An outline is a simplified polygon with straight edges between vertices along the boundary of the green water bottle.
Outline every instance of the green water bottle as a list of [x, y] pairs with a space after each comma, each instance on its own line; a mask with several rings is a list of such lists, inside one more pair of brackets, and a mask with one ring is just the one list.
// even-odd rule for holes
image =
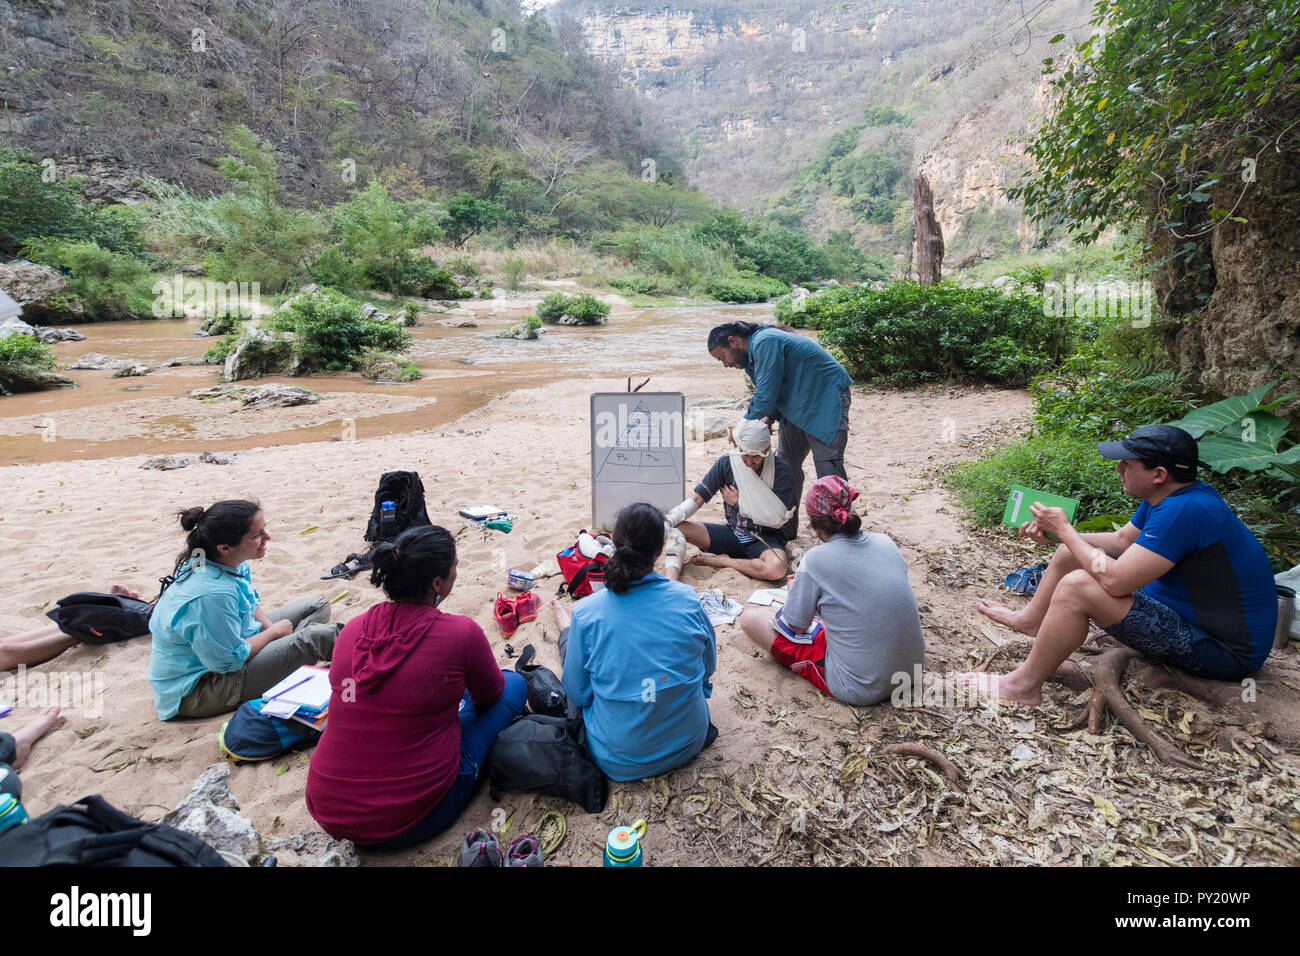
[[12, 826], [28, 822], [29, 818], [23, 806], [13, 794], [0, 794], [0, 833]]
[[646, 828], [646, 822], [642, 819], [629, 826], [615, 827], [608, 835], [604, 853], [603, 865], [607, 867], [642, 867], [642, 851], [640, 842]]

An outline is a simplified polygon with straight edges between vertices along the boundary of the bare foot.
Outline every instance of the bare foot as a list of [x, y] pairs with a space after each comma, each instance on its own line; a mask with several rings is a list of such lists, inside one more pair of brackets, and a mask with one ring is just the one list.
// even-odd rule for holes
[[705, 553], [701, 553], [692, 557], [688, 563], [699, 566], [716, 567], [724, 567], [724, 556]]
[[140, 599], [139, 593], [124, 586], [116, 584], [110, 585], [110, 593], [116, 595], [124, 596], [135, 599]]
[[1024, 619], [1023, 610], [1019, 611], [981, 599], [976, 604], [976, 609], [984, 615], [997, 622], [1029, 636], [1036, 636], [1038, 625], [1031, 625]]
[[1017, 672], [1013, 671], [1009, 674], [1003, 675], [980, 672], [970, 672], [959, 674], [956, 679], [965, 687], [993, 700], [1004, 700], [1029, 706], [1038, 706], [1042, 704], [1041, 685], [1031, 685], [1019, 679]]
[[16, 758], [12, 766], [16, 770], [25, 762], [33, 744], [59, 722], [60, 716], [60, 709], [57, 705], [46, 709], [38, 716], [18, 730], [13, 734], [15, 743]]
[[557, 598], [551, 598], [547, 604], [555, 620], [558, 629], [562, 631], [565, 628], [569, 626], [570, 618], [570, 614], [561, 604]]

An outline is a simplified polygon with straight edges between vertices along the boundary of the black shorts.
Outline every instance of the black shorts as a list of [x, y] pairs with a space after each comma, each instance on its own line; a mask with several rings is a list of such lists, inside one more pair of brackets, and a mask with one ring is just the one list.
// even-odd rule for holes
[[0, 732], [0, 763], [3, 763], [12, 765], [16, 760], [17, 751], [16, 748], [16, 742], [13, 736], [6, 732]]
[[719, 554], [738, 559], [751, 559], [759, 557], [770, 549], [775, 549], [784, 556], [784, 541], [773, 534], [768, 536], [757, 535], [749, 542], [742, 542], [729, 525], [705, 523], [704, 527], [709, 535], [708, 553]]
[[1124, 618], [1103, 629], [1121, 643], [1138, 651], [1147, 658], [1176, 667], [1190, 674], [1216, 680], [1239, 681], [1254, 671], [1239, 661], [1225, 645], [1184, 618], [1176, 611], [1139, 590], [1134, 595], [1133, 605]]

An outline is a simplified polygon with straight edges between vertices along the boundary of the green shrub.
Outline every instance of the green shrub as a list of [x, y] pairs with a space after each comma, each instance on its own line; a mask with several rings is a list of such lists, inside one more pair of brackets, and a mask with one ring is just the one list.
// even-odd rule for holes
[[1072, 346], [1076, 331], [1072, 320], [1045, 317], [1042, 298], [1027, 294], [1004, 294], [989, 288], [968, 289], [949, 282], [924, 287], [914, 282], [894, 282], [879, 290], [856, 287], [851, 294], [830, 303], [823, 309], [820, 337], [823, 344], [834, 351], [855, 379], [905, 384], [934, 379], [964, 379], [1020, 386], [1052, 366]]
[[658, 289], [656, 279], [647, 275], [636, 273], [630, 273], [622, 277], [609, 279], [609, 284], [620, 291], [634, 294], [647, 295], [655, 293]]
[[400, 352], [409, 349], [413, 335], [400, 324], [364, 319], [357, 303], [336, 292], [328, 291], [321, 293], [302, 293], [268, 318], [268, 327], [280, 331], [294, 332], [296, 338], [292, 346], [304, 372], [317, 370], [338, 371], [356, 368], [365, 350]]
[[570, 297], [562, 293], [552, 293], [544, 298], [537, 307], [537, 316], [541, 322], [555, 323], [567, 316], [573, 319], [576, 324], [594, 325], [603, 322], [610, 312], [610, 305], [601, 302], [592, 295], [585, 293]]
[[790, 291], [790, 287], [786, 282], [750, 271], [741, 271], [734, 275], [713, 281], [706, 287], [705, 292], [708, 297], [724, 302], [740, 303], [763, 302]]
[[27, 240], [45, 237], [97, 244], [103, 248], [133, 256], [145, 255], [139, 243], [139, 216], [131, 207], [98, 207], [84, 199], [80, 179], [57, 174], [50, 182], [43, 181], [44, 168], [29, 155], [0, 146], [0, 253], [15, 253]]
[[420, 310], [418, 306], [410, 302], [406, 302], [403, 307], [403, 322], [406, 327], [413, 327], [417, 325]]
[[777, 321], [798, 328], [820, 329], [827, 308], [832, 304], [854, 297], [859, 291], [853, 287], [840, 285], [827, 287], [797, 300], [791, 295], [786, 295], [777, 300], [774, 311]]
[[24, 334], [12, 334], [0, 340], [0, 366], [16, 366], [23, 365], [46, 369], [55, 368], [56, 361], [52, 351], [33, 336]]
[[455, 299], [472, 298], [473, 292], [457, 285], [450, 271], [439, 267], [432, 259], [424, 256], [403, 255], [371, 266], [366, 271], [365, 278], [379, 287], [395, 295], [411, 295], [434, 299]]
[[947, 480], [957, 491], [959, 499], [980, 525], [1000, 525], [1012, 483], [1080, 499], [1075, 523], [1100, 515], [1131, 516], [1139, 502], [1124, 495], [1114, 461], [1100, 457], [1095, 437], [1034, 436], [1015, 442], [987, 455], [982, 459], [959, 466], [948, 473]]
[[502, 270], [505, 276], [506, 288], [512, 291], [517, 291], [521, 286], [527, 270], [523, 259], [518, 257], [509, 257], [502, 262]]
[[149, 267], [141, 260], [105, 249], [92, 242], [50, 238], [29, 239], [23, 246], [23, 254], [33, 261], [68, 270], [70, 289], [93, 318], [103, 320], [152, 317], [154, 304], [153, 283]]
[[547, 294], [538, 305], [536, 312], [537, 316], [541, 321], [551, 323], [557, 322], [564, 316], [568, 303], [568, 297], [562, 293]]
[[227, 334], [220, 339], [204, 353], [203, 362], [209, 364], [219, 364], [224, 363], [226, 358], [234, 348], [240, 335], [236, 332]]

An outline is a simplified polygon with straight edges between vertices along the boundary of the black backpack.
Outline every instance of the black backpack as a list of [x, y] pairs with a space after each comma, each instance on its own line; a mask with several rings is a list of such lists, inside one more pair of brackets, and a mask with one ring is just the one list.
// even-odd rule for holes
[[[410, 527], [432, 524], [426, 510], [424, 488], [417, 472], [394, 471], [383, 473], [374, 498], [374, 505], [364, 538], [370, 542], [391, 541]], [[394, 501], [395, 511], [393, 520], [387, 524], [383, 523], [381, 504], [385, 501]]]
[[489, 755], [488, 772], [492, 799], [498, 799], [501, 791], [535, 791], [573, 801], [589, 813], [603, 812], [608, 796], [608, 780], [587, 754], [585, 727], [583, 720], [532, 714], [521, 718], [499, 734]]
[[149, 621], [154, 605], [144, 601], [120, 595], [89, 592], [78, 592], [59, 600], [56, 608], [46, 612], [46, 616], [56, 623], [62, 632], [86, 644], [100, 645], [149, 634]]
[[0, 833], [0, 866], [178, 867], [182, 866], [225, 867], [229, 865], [217, 851], [197, 837], [166, 825], [146, 823], [115, 808], [99, 795], [92, 795], [69, 806], [60, 806], [27, 823], [12, 826]]
[[535, 654], [535, 647], [530, 644], [524, 647], [515, 665], [515, 671], [523, 677], [527, 685], [527, 702], [529, 710], [533, 713], [556, 717], [576, 717], [579, 709], [568, 702], [566, 693], [559, 677], [548, 668], [542, 665], [530, 663]]

